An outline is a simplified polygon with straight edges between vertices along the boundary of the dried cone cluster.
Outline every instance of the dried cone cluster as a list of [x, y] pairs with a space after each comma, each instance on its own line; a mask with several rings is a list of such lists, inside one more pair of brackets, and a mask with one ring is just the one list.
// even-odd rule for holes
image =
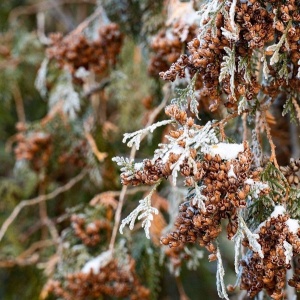
[[[299, 19], [299, 4], [294, 0], [288, 1], [279, 7], [277, 1], [266, 1], [262, 2], [254, 1], [237, 1], [234, 20], [237, 33], [232, 27], [229, 15], [232, 4], [231, 0], [223, 3], [223, 9], [211, 17], [215, 19], [208, 27], [200, 31], [201, 38], [195, 37], [188, 45], [188, 54], [183, 54], [173, 63], [168, 71], [161, 72], [160, 76], [165, 80], [173, 81], [178, 77], [186, 77], [187, 71], [191, 76], [198, 72], [204, 86], [199, 90], [200, 98], [210, 96], [211, 105], [210, 109], [215, 110], [221, 101], [221, 95], [227, 95], [224, 103], [228, 108], [236, 110], [238, 106], [238, 100], [244, 98], [252, 107], [260, 89], [267, 95], [273, 98], [277, 96], [280, 88], [289, 94], [299, 92], [299, 79], [297, 75], [299, 68], [298, 62], [300, 58], [300, 46], [298, 42], [300, 36]], [[252, 68], [254, 51], [264, 49], [263, 53], [267, 56], [265, 71], [270, 75], [264, 87], [258, 83], [258, 78], [253, 67]], [[227, 50], [231, 52], [231, 68], [234, 74], [227, 71], [227, 75], [220, 77], [222, 64], [226, 55], [230, 56]], [[203, 22], [205, 27], [211, 19], [207, 19]], [[266, 47], [272, 42], [272, 47]]]
[[69, 35], [64, 38], [58, 34], [51, 35], [53, 45], [47, 50], [49, 58], [56, 60], [61, 68], [67, 67], [71, 72], [73, 74], [81, 67], [100, 75], [106, 74], [109, 68], [115, 65], [117, 57], [121, 49], [123, 41], [123, 37], [118, 25], [114, 23], [110, 23], [109, 25], [103, 26], [99, 29], [99, 38], [91, 42], [82, 34], [74, 36], [74, 34]]
[[77, 237], [81, 239], [83, 243], [87, 246], [95, 246], [99, 244], [103, 239], [103, 236], [106, 235], [108, 239], [109, 235], [110, 237], [111, 228], [111, 224], [106, 220], [96, 220], [87, 224], [85, 218], [81, 217], [78, 215], [72, 215], [71, 219], [73, 228]]
[[[237, 231], [238, 227], [238, 218], [237, 213], [239, 208], [245, 207], [246, 203], [245, 199], [250, 190], [250, 186], [246, 181], [247, 178], [251, 178], [255, 181], [259, 179], [259, 171], [251, 171], [251, 167], [252, 155], [246, 143], [244, 143], [244, 151], [239, 153], [237, 159], [234, 159], [226, 161], [221, 159], [219, 155], [213, 156], [206, 154], [203, 161], [200, 163], [202, 172], [202, 182], [205, 187], [201, 190], [201, 194], [207, 199], [203, 203], [204, 207], [199, 207], [196, 192], [189, 195], [190, 200], [182, 204], [179, 209], [179, 214], [175, 223], [176, 230], [161, 239], [162, 243], [171, 247], [177, 247], [183, 243], [194, 242], [198, 241], [201, 246], [205, 246], [209, 251], [215, 254], [216, 249], [213, 243], [221, 232], [221, 219], [228, 219], [227, 232], [228, 238], [231, 239]], [[212, 261], [215, 256], [213, 255], [209, 257]]]
[[18, 123], [17, 128], [18, 132], [16, 138], [17, 143], [14, 149], [15, 155], [17, 160], [21, 160], [24, 159], [30, 161], [34, 170], [39, 171], [48, 164], [52, 151], [51, 136], [47, 133], [36, 131], [26, 132], [26, 125]]
[[138, 300], [149, 299], [150, 291], [139, 283], [135, 270], [135, 262], [131, 257], [127, 266], [120, 266], [117, 260], [110, 261], [106, 266], [102, 267], [98, 273], [94, 274], [92, 271], [88, 274], [80, 272], [79, 273], [71, 274], [66, 277], [66, 281], [64, 285], [58, 281], [52, 280], [48, 282], [46, 289], [49, 293], [53, 293], [57, 297], [67, 300], [75, 300], [98, 299], [109, 296], [123, 299], [128, 298], [132, 300]]
[[300, 159], [296, 160], [293, 158], [290, 159], [290, 163], [289, 165], [284, 167], [280, 167], [281, 172], [282, 172], [288, 181], [289, 184], [292, 185], [296, 185], [296, 187], [299, 183], [299, 173], [298, 175], [300, 168]]
[[190, 25], [183, 25], [182, 22], [177, 21], [177, 22], [173, 24], [171, 28], [165, 30], [161, 30], [155, 37], [152, 42], [150, 46], [153, 53], [151, 60], [149, 64], [148, 69], [149, 74], [153, 76], [158, 76], [159, 72], [168, 70], [172, 63], [175, 63], [187, 46], [187, 43], [193, 39], [197, 32], [198, 26], [194, 24]]
[[[292, 257], [300, 253], [300, 234], [298, 221], [290, 219], [288, 214], [280, 214], [270, 218], [259, 227], [259, 237], [258, 241], [262, 248], [265, 257], [261, 258], [257, 253], [252, 252], [250, 257], [240, 262], [243, 268], [241, 280], [241, 289], [244, 289], [248, 291], [248, 296], [252, 298], [256, 295], [264, 288], [273, 299], [283, 299], [284, 289], [286, 285], [286, 270], [291, 268], [291, 261]], [[290, 286], [300, 287], [299, 281], [299, 277], [297, 274], [289, 282]], [[244, 239], [243, 246], [250, 247], [247, 239]]]

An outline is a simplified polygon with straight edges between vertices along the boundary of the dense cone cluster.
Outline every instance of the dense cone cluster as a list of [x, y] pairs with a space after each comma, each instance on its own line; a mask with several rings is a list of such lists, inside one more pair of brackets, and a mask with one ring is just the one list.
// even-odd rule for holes
[[104, 234], [105, 235], [110, 236], [111, 228], [111, 224], [106, 220], [96, 220], [87, 224], [85, 218], [78, 215], [72, 215], [71, 219], [73, 228], [77, 237], [81, 239], [83, 243], [87, 246], [95, 246], [99, 244], [103, 239]]
[[300, 168], [300, 159], [296, 160], [293, 158], [291, 158], [290, 163], [290, 164], [284, 167], [280, 167], [281, 172], [282, 172], [288, 181], [289, 184], [292, 185], [296, 185], [296, 187], [299, 183], [299, 173], [298, 175]]
[[[172, 63], [175, 63], [187, 46], [187, 43], [193, 39], [197, 32], [198, 26], [194, 24], [190, 25], [182, 26], [182, 22], [176, 22], [170, 29], [162, 30], [156, 35], [152, 42], [150, 46], [153, 53], [151, 60], [149, 64], [148, 69], [149, 74], [153, 76], [158, 76], [159, 72], [168, 70]], [[184, 36], [182, 35], [184, 30]]]
[[250, 170], [251, 165], [252, 155], [246, 143], [244, 143], [245, 150], [239, 153], [237, 159], [223, 161], [219, 155], [213, 156], [206, 154], [200, 163], [202, 171], [202, 185], [201, 193], [204, 198], [203, 207], [199, 206], [197, 191], [195, 191], [189, 195], [190, 200], [182, 204], [179, 209], [179, 214], [175, 223], [176, 230], [161, 239], [162, 243], [171, 247], [177, 247], [183, 243], [194, 242], [198, 241], [201, 246], [205, 246], [209, 251], [214, 253], [216, 249], [213, 243], [222, 230], [221, 225], [221, 219], [228, 219], [227, 231], [228, 237], [230, 240], [238, 230], [238, 218], [237, 213], [239, 208], [245, 207], [246, 203], [245, 199], [250, 190], [250, 186], [247, 182], [247, 178], [251, 178], [255, 181], [259, 179], [259, 172]]
[[[222, 94], [227, 96], [224, 104], [231, 109], [238, 109], [238, 99], [244, 99], [247, 103], [243, 108], [253, 107], [253, 102], [257, 97], [259, 91], [263, 89], [263, 93], [273, 98], [279, 94], [279, 88], [283, 87], [287, 93], [294, 93], [299, 92], [299, 76], [297, 77], [300, 55], [300, 46], [298, 42], [300, 36], [299, 19], [299, 4], [293, 0], [289, 0], [286, 5], [281, 5], [279, 9], [276, 1], [261, 2], [257, 1], [237, 1], [235, 8], [234, 22], [236, 29], [232, 28], [232, 23], [229, 17], [232, 1], [219, 1], [223, 5], [220, 11], [212, 14], [213, 22], [209, 24], [210, 19], [204, 20], [203, 24], [205, 28], [200, 30], [200, 36], [193, 39], [188, 45], [188, 54], [183, 54], [173, 63], [168, 71], [161, 72], [160, 76], [165, 80], [173, 81], [177, 78], [186, 77], [187, 71], [191, 76], [198, 72], [204, 86], [199, 90], [200, 98], [210, 95], [211, 104], [210, 109], [215, 110], [220, 102]], [[269, 76], [264, 87], [259, 84], [257, 74], [252, 66], [256, 64], [253, 58], [255, 51], [263, 49], [264, 67], [264, 76]], [[223, 63], [227, 67], [222, 74]], [[272, 41], [273, 45], [269, 46]], [[263, 57], [259, 56], [259, 60]]]
[[179, 59], [174, 63], [172, 65], [168, 71], [159, 73], [164, 80], [174, 81], [177, 76], [181, 78], [186, 76], [186, 70], [187, 68], [192, 76], [198, 71], [199, 76], [204, 86], [200, 93], [204, 96], [210, 95], [212, 102], [220, 103], [220, 96], [217, 90], [220, 72], [220, 61], [222, 61], [223, 49], [224, 47], [229, 45], [229, 42], [224, 38], [222, 38], [221, 31], [221, 27], [225, 25], [221, 14], [219, 14], [216, 20], [216, 27], [218, 28], [216, 37], [212, 37], [210, 29], [203, 39], [202, 45], [197, 37], [190, 42], [188, 44], [189, 55], [185, 54], [181, 55]]
[[32, 164], [33, 169], [38, 171], [47, 165], [49, 161], [52, 151], [53, 147], [51, 141], [51, 135], [43, 132], [37, 131], [33, 131], [27, 132], [25, 127], [20, 123], [17, 127], [18, 131], [16, 138], [17, 143], [15, 149], [14, 147], [14, 152], [17, 160], [21, 160], [24, 159], [30, 161]]
[[47, 51], [50, 59], [55, 59], [61, 68], [67, 67], [73, 75], [80, 66], [97, 74], [105, 74], [109, 68], [115, 65], [117, 57], [121, 49], [123, 41], [123, 36], [117, 24], [112, 23], [101, 27], [99, 30], [99, 35], [97, 39], [93, 41], [90, 41], [82, 34], [74, 36], [74, 34], [69, 35], [64, 38], [59, 34], [52, 35], [52, 40], [53, 44]]
[[[283, 299], [283, 295], [286, 282], [286, 270], [291, 268], [291, 261], [294, 256], [300, 253], [300, 235], [298, 221], [296, 220], [290, 219], [288, 214], [280, 214], [277, 216], [270, 217], [269, 219], [259, 226], [259, 237], [258, 241], [262, 248], [264, 256], [262, 259], [256, 252], [251, 252], [250, 257], [247, 258], [241, 261], [242, 268], [243, 268], [241, 280], [241, 289], [244, 289], [248, 291], [248, 296], [252, 298], [256, 295], [263, 289], [274, 299]], [[299, 290], [299, 284], [298, 275], [296, 274], [289, 282], [289, 284], [298, 288]], [[243, 245], [249, 247], [248, 240], [244, 238]]]
[[132, 300], [144, 300], [149, 299], [150, 294], [149, 290], [140, 284], [135, 271], [135, 262], [131, 257], [129, 264], [125, 266], [119, 266], [117, 260], [113, 260], [103, 267], [96, 274], [92, 272], [88, 273], [78, 272], [80, 273], [71, 274], [67, 276], [65, 286], [60, 281], [52, 280], [48, 283], [46, 289], [48, 293], [52, 293], [57, 297], [67, 300], [73, 300], [98, 299], [109, 296], [123, 299], [128, 298]]

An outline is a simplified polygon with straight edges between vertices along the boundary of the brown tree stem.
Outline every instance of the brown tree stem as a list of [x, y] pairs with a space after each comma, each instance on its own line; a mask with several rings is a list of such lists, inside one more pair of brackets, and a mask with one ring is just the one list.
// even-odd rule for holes
[[271, 154], [270, 161], [273, 162], [276, 168], [279, 169], [279, 164], [278, 166], [275, 150], [276, 146], [275, 145], [272, 138], [271, 131], [271, 130], [268, 124], [266, 118], [266, 114], [264, 110], [262, 113], [262, 115], [264, 128], [265, 128], [267, 136], [271, 149]]

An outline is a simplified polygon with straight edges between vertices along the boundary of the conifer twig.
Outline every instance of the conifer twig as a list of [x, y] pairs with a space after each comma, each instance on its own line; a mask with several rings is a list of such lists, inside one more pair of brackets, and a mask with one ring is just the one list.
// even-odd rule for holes
[[46, 201], [50, 200], [65, 192], [69, 190], [77, 183], [83, 179], [88, 172], [88, 171], [89, 170], [85, 169], [84, 170], [64, 185], [56, 189], [50, 193], [49, 194], [41, 195], [35, 198], [27, 200], [22, 200], [14, 209], [10, 215], [2, 225], [0, 231], [0, 241], [1, 241], [6, 232], [8, 228], [13, 222], [17, 217], [23, 208], [27, 206], [32, 206], [40, 203]]

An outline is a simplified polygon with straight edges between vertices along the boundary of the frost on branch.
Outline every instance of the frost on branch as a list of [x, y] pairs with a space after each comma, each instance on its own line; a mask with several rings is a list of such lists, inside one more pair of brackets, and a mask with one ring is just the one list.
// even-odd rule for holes
[[227, 29], [223, 27], [221, 28], [223, 36], [224, 36], [229, 40], [237, 41], [239, 38], [239, 29], [236, 24], [234, 20], [235, 15], [235, 11], [237, 2], [237, 0], [233, 0], [230, 7], [229, 14], [228, 13], [226, 9], [223, 10], [224, 16], [227, 20], [227, 17], [230, 21], [230, 23], [228, 25], [230, 24], [230, 30], [227, 30]]
[[132, 147], [134, 144], [137, 150], [139, 150], [142, 135], [149, 133], [147, 132], [153, 133], [154, 130], [159, 127], [162, 126], [169, 124], [173, 122], [173, 120], [165, 120], [153, 124], [150, 126], [144, 129], [142, 129], [132, 133], [125, 133], [122, 142], [125, 143], [126, 143], [129, 138], [129, 140], [127, 144], [128, 147]]
[[[195, 160], [190, 156], [190, 150], [193, 149], [198, 150], [203, 153], [209, 152], [210, 146], [218, 141], [216, 134], [214, 130], [211, 125], [211, 122], [208, 122], [205, 126], [200, 129], [194, 128], [190, 128], [186, 125], [182, 134], [177, 139], [169, 135], [165, 137], [171, 142], [168, 144], [160, 144], [160, 149], [156, 150], [155, 153], [154, 159], [159, 159], [160, 157], [164, 163], [168, 160], [171, 153], [175, 153], [180, 155], [178, 159], [171, 167], [173, 180], [173, 184], [176, 185], [177, 177], [181, 166], [185, 159], [187, 159], [190, 166], [195, 172], [197, 168]], [[181, 141], [185, 143], [184, 147], [180, 146]]]
[[48, 68], [49, 60], [48, 58], [45, 58], [42, 63], [38, 71], [37, 76], [35, 82], [35, 86], [36, 88], [40, 93], [42, 97], [45, 97], [47, 93], [47, 85], [46, 81], [47, 73]]
[[217, 258], [217, 265], [216, 282], [218, 294], [220, 298], [224, 298], [228, 300], [229, 300], [224, 281], [224, 277], [225, 273], [224, 269], [220, 252], [219, 248], [218, 246], [216, 254]]
[[149, 230], [151, 225], [151, 221], [153, 220], [153, 214], [158, 214], [158, 210], [155, 208], [151, 206], [151, 198], [158, 185], [160, 184], [160, 180], [145, 198], [139, 201], [140, 204], [139, 204], [137, 208], [132, 211], [126, 218], [122, 220], [119, 230], [121, 234], [123, 234], [123, 230], [125, 226], [129, 224], [129, 228], [131, 231], [134, 227], [135, 222], [138, 217], [138, 220], [144, 219], [142, 223], [142, 228], [144, 228], [145, 232], [147, 238], [150, 239], [150, 234]]
[[219, 77], [219, 82], [220, 82], [228, 76], [230, 77], [230, 90], [233, 97], [235, 98], [235, 73], [236, 69], [235, 58], [235, 48], [234, 46], [231, 50], [229, 47], [224, 47], [224, 49], [227, 55], [224, 56], [224, 60], [221, 64], [221, 69]]
[[79, 95], [75, 90], [72, 81], [72, 77], [70, 73], [65, 72], [60, 78], [59, 82], [57, 84], [53, 89], [49, 97], [49, 103], [50, 109], [54, 107], [55, 105], [59, 104], [62, 106], [62, 110], [68, 115], [70, 119], [75, 119], [80, 109], [80, 100]]
[[[217, 35], [216, 34], [216, 27], [210, 25], [213, 25], [215, 21], [217, 14], [221, 11], [224, 6], [226, 2], [227, 1], [222, 1], [215, 0], [208, 2], [199, 13], [201, 17], [200, 20], [200, 26], [202, 30], [201, 31], [198, 37], [199, 40], [207, 33], [208, 29], [212, 29], [213, 36]], [[209, 19], [208, 23], [207, 19]]]
[[254, 252], [257, 252], [262, 259], [264, 256], [261, 246], [258, 241], [259, 237], [259, 235], [255, 233], [252, 233], [247, 226], [246, 222], [244, 220], [241, 215], [240, 213], [238, 217], [239, 219], [239, 226], [238, 230], [242, 231], [249, 241], [249, 244]]
[[279, 55], [280, 49], [283, 45], [283, 43], [288, 50], [289, 48], [287, 41], [287, 33], [290, 26], [287, 26], [286, 30], [284, 33], [281, 37], [278, 43], [276, 44], [271, 45], [266, 48], [266, 52], [267, 51], [273, 52], [273, 54], [270, 60], [270, 65], [273, 65], [279, 62], [280, 58], [280, 53]]
[[202, 190], [206, 188], [207, 187], [203, 185], [199, 187], [197, 183], [195, 181], [194, 189], [195, 187], [195, 195], [192, 201], [193, 205], [197, 205], [201, 211], [206, 212], [206, 209], [204, 201], [208, 199], [207, 198], [206, 196], [202, 194]]
[[254, 252], [257, 252], [262, 259], [264, 255], [262, 251], [261, 245], [258, 243], [259, 235], [250, 231], [241, 215], [241, 213], [239, 213], [238, 218], [238, 227], [237, 232], [233, 238], [233, 240], [235, 244], [235, 258], [234, 263], [235, 267], [235, 271], [238, 275], [240, 266], [239, 265], [239, 256], [241, 247], [241, 243], [244, 237], [246, 236], [249, 241], [249, 244]]
[[198, 74], [196, 73], [191, 80], [186, 88], [182, 89], [176, 89], [176, 91], [177, 97], [171, 100], [171, 103], [177, 105], [182, 109], [186, 109], [188, 106], [188, 99], [190, 99], [190, 111], [196, 115], [198, 115], [198, 103], [197, 99], [195, 95], [195, 85], [197, 77]]
[[117, 157], [119, 156], [112, 158], [112, 161], [116, 162], [119, 167], [120, 165], [121, 169], [119, 169], [123, 172], [134, 172], [135, 169], [134, 166], [135, 165], [133, 160], [129, 160], [129, 158]]

